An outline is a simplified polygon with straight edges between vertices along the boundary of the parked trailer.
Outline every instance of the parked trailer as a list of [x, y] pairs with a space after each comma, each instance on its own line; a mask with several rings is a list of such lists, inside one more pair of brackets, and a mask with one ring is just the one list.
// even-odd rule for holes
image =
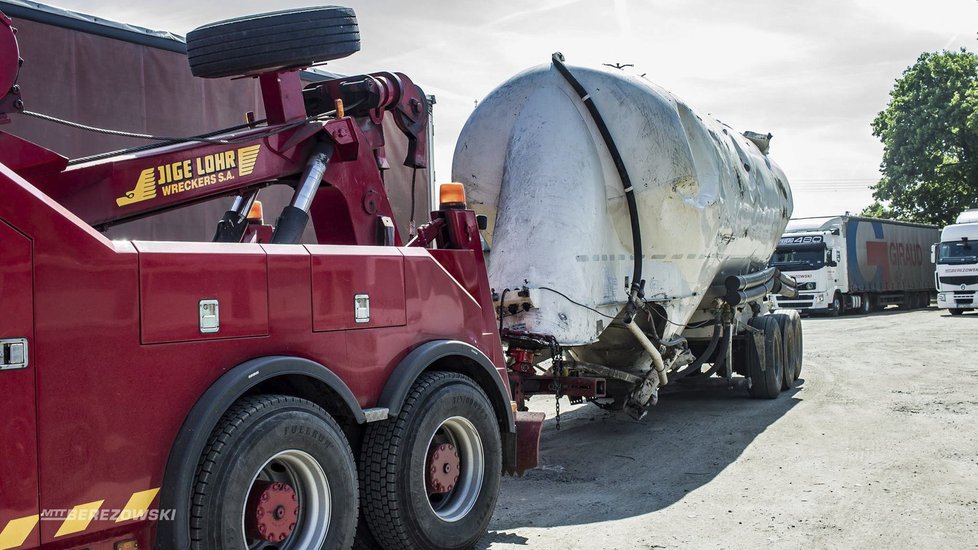
[[941, 231], [940, 242], [932, 248], [931, 261], [936, 262], [935, 283], [938, 294], [937, 304], [939, 308], [946, 308], [951, 315], [958, 315], [975, 309], [978, 298], [978, 208], [962, 212], [957, 218], [955, 224], [947, 226]]
[[798, 282], [798, 296], [793, 298], [781, 295], [773, 296], [777, 307], [794, 309], [804, 312], [837, 315], [853, 309], [868, 313], [890, 305], [897, 305], [904, 309], [927, 307], [932, 297], [934, 263], [929, 258], [927, 251], [939, 234], [935, 226], [847, 215], [792, 219], [780, 240], [769, 264], [793, 276]]
[[548, 65], [529, 69], [499, 86], [480, 102], [462, 130], [455, 152], [452, 178], [465, 184], [477, 209], [494, 221], [489, 278], [502, 314], [500, 325], [508, 348], [511, 384], [521, 410], [532, 394], [554, 394], [641, 416], [657, 401], [659, 387], [679, 382], [747, 386], [755, 397], [773, 398], [792, 384], [800, 369], [800, 327], [796, 313], [767, 315], [759, 303], [767, 293], [793, 283], [765, 265], [792, 211], [792, 199], [786, 176], [766, 154], [771, 135], [740, 132], [708, 116], [698, 115], [677, 97], [643, 78], [618, 71], [568, 66], [558, 52]]
[[[325, 7], [253, 16], [202, 27], [187, 36], [191, 68], [198, 77], [256, 77], [266, 118], [195, 137], [73, 161], [11, 133], [0, 132], [0, 304], [0, 379], [5, 397], [0, 403], [0, 548], [162, 549], [272, 548], [293, 550], [349, 548], [355, 541], [388, 549], [467, 549], [483, 536], [494, 509], [500, 476], [534, 467], [543, 415], [514, 411], [475, 214], [456, 197], [446, 197], [411, 241], [398, 228], [383, 176], [387, 163], [383, 120], [391, 120], [409, 143], [401, 159], [410, 170], [426, 168], [429, 129], [426, 97], [405, 74], [383, 72], [302, 84], [299, 68], [349, 55], [359, 49], [359, 32], [352, 9]], [[117, 225], [223, 197], [228, 210], [212, 230], [215, 242], [112, 241], [104, 232]], [[22, 61], [13, 22], [0, 12], [0, 120], [15, 130], [31, 104], [30, 92], [17, 86]], [[283, 185], [291, 198], [267, 225], [255, 205], [269, 185]], [[310, 221], [315, 244], [299, 244]], [[72, 90], [59, 88], [70, 103]]]

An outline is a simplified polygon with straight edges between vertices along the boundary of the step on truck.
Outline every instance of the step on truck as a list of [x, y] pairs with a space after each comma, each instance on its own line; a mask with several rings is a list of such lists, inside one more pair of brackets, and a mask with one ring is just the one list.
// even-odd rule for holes
[[[427, 160], [428, 105], [420, 89], [404, 74], [386, 72], [340, 78], [301, 87], [299, 69], [352, 54], [360, 48], [357, 22], [351, 9], [329, 6], [240, 18], [198, 28], [187, 36], [190, 69], [201, 78], [250, 76], [259, 80], [265, 119], [201, 136], [74, 161], [8, 133], [0, 131], [0, 305], [0, 380], [5, 396], [0, 405], [0, 548], [175, 549], [261, 548], [272, 549], [349, 548], [359, 530], [361, 542], [386, 548], [466, 548], [483, 535], [494, 508], [500, 476], [534, 467], [542, 415], [514, 411], [479, 236], [478, 220], [459, 195], [446, 195], [430, 221], [409, 238], [397, 231], [381, 174], [386, 163], [382, 120], [391, 116], [411, 143], [404, 164], [420, 169]], [[101, 232], [116, 225], [223, 195], [228, 211], [215, 225], [213, 242], [112, 241]], [[21, 61], [13, 22], [0, 14], [0, 117], [14, 132], [31, 98], [16, 86]], [[289, 185], [295, 194], [272, 226], [255, 213], [263, 187]], [[298, 243], [308, 224], [314, 227], [316, 244]]]
[[975, 310], [978, 299], [978, 208], [961, 213], [954, 224], [947, 226], [941, 231], [940, 242], [933, 245], [931, 252], [931, 261], [937, 263], [934, 275], [937, 294], [937, 307], [946, 308], [951, 315], [960, 315], [965, 312]]
[[773, 298], [777, 307], [794, 309], [806, 313], [836, 315], [851, 311], [870, 313], [894, 304], [905, 310], [927, 307], [933, 297], [933, 263], [927, 252], [937, 238], [938, 230], [935, 226], [847, 215], [828, 217], [798, 218], [790, 221], [774, 252], [769, 264], [794, 277], [798, 284], [798, 296], [792, 297], [776, 294]]

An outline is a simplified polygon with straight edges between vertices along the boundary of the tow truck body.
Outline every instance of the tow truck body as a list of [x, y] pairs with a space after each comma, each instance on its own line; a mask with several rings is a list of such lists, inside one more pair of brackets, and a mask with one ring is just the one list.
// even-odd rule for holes
[[[340, 424], [355, 450], [365, 425], [396, 417], [415, 379], [430, 369], [459, 372], [474, 380], [490, 399], [503, 439], [503, 470], [515, 472], [534, 466], [540, 416], [514, 415], [475, 214], [456, 205], [432, 212], [432, 220], [409, 245], [397, 231], [382, 180], [385, 159], [382, 119], [392, 115], [411, 143], [405, 165], [423, 167], [428, 127], [424, 97], [405, 75], [390, 72], [349, 77], [302, 88], [296, 67], [258, 73], [267, 121], [208, 137], [115, 155], [79, 164], [11, 134], [0, 132], [0, 285], [3, 400], [0, 404], [0, 548], [52, 548], [189, 547], [185, 528], [192, 477], [208, 437], [225, 411], [240, 397], [269, 392], [301, 397], [319, 404]], [[112, 225], [226, 195], [231, 207], [213, 242], [112, 241], [100, 232]], [[12, 21], [0, 13], [0, 117], [14, 124], [26, 104], [16, 85], [19, 56]], [[246, 221], [259, 189], [272, 183], [293, 186], [297, 192], [275, 228]], [[296, 244], [295, 228], [307, 220], [313, 221], [318, 244]], [[521, 436], [525, 452], [517, 462], [516, 416], [527, 428]]]

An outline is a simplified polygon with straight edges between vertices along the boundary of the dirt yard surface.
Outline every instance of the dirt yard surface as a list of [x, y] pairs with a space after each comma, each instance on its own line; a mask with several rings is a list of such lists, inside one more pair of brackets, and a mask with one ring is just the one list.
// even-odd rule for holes
[[505, 478], [484, 548], [622, 548], [978, 548], [978, 313], [957, 317], [932, 309], [804, 320], [805, 364], [797, 386], [774, 400], [750, 400], [743, 390], [686, 390], [665, 395], [640, 423], [589, 405], [571, 408], [564, 399], [560, 432], [554, 430], [552, 399], [536, 398], [532, 408], [549, 412], [542, 442], [542, 466], [522, 479]]

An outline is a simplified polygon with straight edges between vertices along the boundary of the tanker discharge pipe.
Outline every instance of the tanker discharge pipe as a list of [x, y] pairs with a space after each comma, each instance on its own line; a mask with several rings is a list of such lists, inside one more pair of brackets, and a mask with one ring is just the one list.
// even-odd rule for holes
[[659, 386], [665, 386], [668, 382], [668, 378], [661, 354], [656, 347], [637, 324], [635, 323], [634, 318], [629, 318], [625, 324], [628, 329], [652, 358], [654, 367], [658, 374]]

